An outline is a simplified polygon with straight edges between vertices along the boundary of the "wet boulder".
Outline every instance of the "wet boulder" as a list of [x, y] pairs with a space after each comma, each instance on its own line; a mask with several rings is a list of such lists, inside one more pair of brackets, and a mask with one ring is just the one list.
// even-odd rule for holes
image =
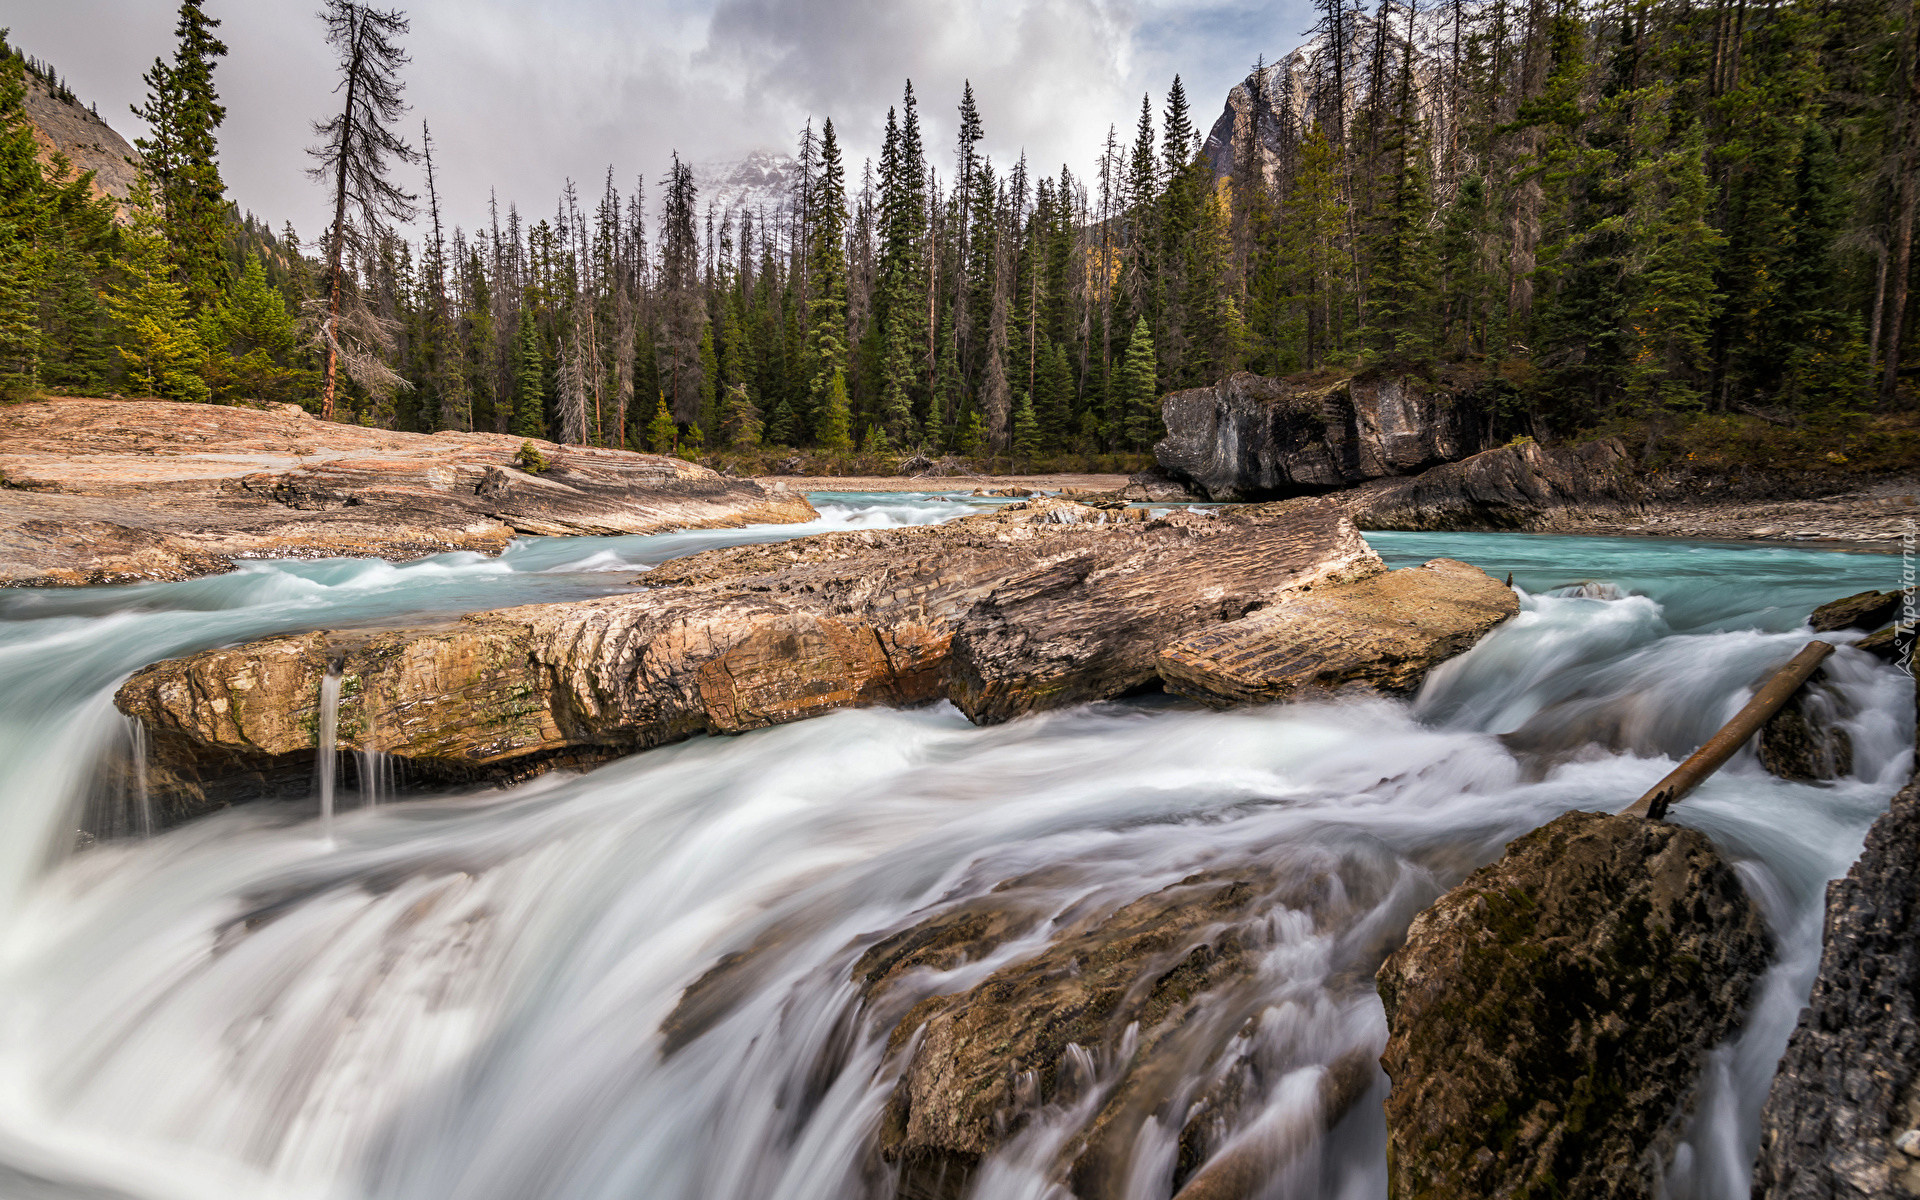
[[1421, 566], [1378, 573], [1363, 579], [1325, 584], [1293, 594], [1238, 621], [1201, 629], [1168, 645], [1159, 655], [1158, 669], [1169, 690], [1217, 706], [1272, 702], [1309, 688], [1331, 688], [1358, 683], [1396, 694], [1414, 690], [1432, 667], [1468, 649], [1496, 625], [1519, 612], [1516, 593], [1474, 566], [1449, 559], [1435, 559]]
[[1854, 629], [1873, 632], [1894, 621], [1904, 602], [1903, 592], [1866, 591], [1821, 605], [1810, 615], [1809, 622], [1814, 631], [1827, 632]]
[[1920, 868], [1914, 849], [1920, 842], [1920, 783], [1909, 783], [1870, 830], [1861, 856], [1845, 877], [1828, 885], [1821, 965], [1809, 999], [1778, 1068], [1762, 1115], [1761, 1146], [1754, 1178], [1754, 1200], [1850, 1200], [1920, 1198], [1920, 1082]]
[[1167, 435], [1153, 450], [1162, 470], [1214, 500], [1240, 500], [1313, 494], [1381, 477], [1410, 474], [1481, 450], [1481, 415], [1471, 394], [1428, 384], [1413, 376], [1377, 374], [1308, 385], [1239, 371], [1213, 386], [1171, 393], [1161, 404]]
[[1839, 721], [1852, 715], [1851, 708], [1823, 669], [1816, 672], [1786, 705], [1769, 718], [1758, 734], [1757, 747], [1762, 765], [1775, 776], [1799, 782], [1843, 778], [1853, 773], [1853, 747], [1851, 737]]
[[1524, 1196], [1651, 1197], [1654, 1165], [1692, 1092], [1706, 1052], [1735, 1029], [1771, 951], [1759, 913], [1705, 836], [1677, 825], [1574, 811], [1511, 843], [1503, 860], [1477, 871], [1418, 917], [1376, 976], [1391, 1032], [1382, 1063], [1393, 1082], [1387, 1105], [1390, 1195], [1399, 1198]]

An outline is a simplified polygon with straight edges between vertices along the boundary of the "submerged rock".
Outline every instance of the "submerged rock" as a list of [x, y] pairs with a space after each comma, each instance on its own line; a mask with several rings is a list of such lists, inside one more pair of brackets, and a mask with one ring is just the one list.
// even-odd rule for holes
[[1839, 721], [1853, 714], [1823, 668], [1816, 672], [1791, 700], [1767, 721], [1758, 734], [1757, 749], [1762, 764], [1770, 773], [1782, 778], [1800, 781], [1830, 780], [1845, 777], [1853, 773], [1853, 747], [1851, 737]]
[[174, 816], [281, 789], [303, 790], [316, 739], [321, 682], [330, 665], [340, 672], [339, 745], [403, 758], [413, 779], [507, 777], [557, 761], [594, 761], [702, 732], [740, 732], [860, 705], [912, 705], [948, 696], [979, 724], [1112, 696], [1157, 683], [1156, 653], [1181, 636], [1272, 603], [1288, 591], [1381, 570], [1380, 562], [1335, 505], [1320, 500], [1242, 509], [1218, 516], [1178, 512], [1158, 521], [1042, 497], [942, 526], [849, 532], [715, 551], [670, 562], [639, 578], [645, 591], [581, 602], [500, 610], [425, 629], [288, 636], [156, 664], [131, 677], [115, 701], [149, 730], [149, 789]]
[[1174, 478], [1187, 481], [1211, 500], [1239, 500], [1318, 493], [1382, 477], [1415, 473], [1440, 463], [1457, 460], [1482, 448], [1480, 412], [1469, 396], [1406, 376], [1384, 375], [1348, 378], [1314, 387], [1239, 371], [1214, 386], [1171, 393], [1161, 404], [1167, 436], [1153, 448], [1158, 464]]
[[1572, 812], [1510, 844], [1503, 860], [1476, 872], [1413, 921], [1404, 943], [1377, 973], [1391, 1035], [1381, 1062], [1394, 1082], [1387, 1102], [1390, 1195], [1397, 1198], [1527, 1196], [1652, 1197], [1652, 1172], [1677, 1115], [1689, 1099], [1705, 1053], [1736, 1027], [1771, 950], [1761, 919], [1731, 870], [1698, 831], [1636, 818]]
[[1473, 566], [1450, 559], [1435, 559], [1422, 566], [1378, 573], [1365, 579], [1304, 590], [1236, 622], [1214, 626], [1179, 639], [1161, 651], [1157, 667], [1169, 690], [1218, 706], [1269, 702], [1286, 698], [1305, 688], [1363, 683], [1391, 693], [1413, 691], [1433, 666], [1470, 648], [1495, 625], [1519, 612], [1516, 593]]
[[[1344, 1114], [1379, 1078], [1368, 1051], [1345, 1054], [1325, 1069], [1317, 1111], [1286, 1114], [1293, 1120], [1249, 1130], [1278, 1077], [1309, 1064], [1266, 1062], [1249, 1035], [1274, 996], [1258, 973], [1279, 910], [1313, 918], [1371, 896], [1361, 878], [1344, 878], [1342, 868], [1289, 870], [1267, 865], [1202, 872], [1107, 911], [1050, 913], [1046, 879], [1008, 880], [986, 896], [946, 910], [874, 944], [852, 971], [866, 1014], [890, 1030], [889, 1049], [905, 1057], [878, 1131], [878, 1152], [898, 1173], [897, 1195], [905, 1200], [960, 1197], [982, 1161], [1040, 1121], [1058, 1129], [1050, 1172], [1082, 1200], [1121, 1200], [1135, 1169], [1135, 1146], [1149, 1119], [1182, 1128], [1172, 1184], [1181, 1196], [1223, 1198], [1256, 1196], [1286, 1160]], [[979, 961], [1058, 923], [1046, 945], [955, 993], [926, 995], [928, 975]], [[1212, 1081], [1195, 1093], [1187, 1085], [1198, 1076]]]
[[534, 475], [516, 464], [524, 439], [485, 433], [411, 434], [315, 420], [290, 403], [259, 408], [146, 401], [59, 399], [0, 408], [0, 481], [8, 501], [0, 509], [0, 586], [73, 585], [180, 579], [229, 570], [238, 559], [350, 557], [414, 558], [458, 549], [498, 554], [515, 535], [632, 534], [813, 520], [817, 515], [801, 494], [723, 477], [679, 458], [534, 442], [547, 467]]
[[1754, 1178], [1754, 1200], [1857, 1200], [1920, 1197], [1920, 1162], [1903, 1149], [1902, 1141], [1920, 1122], [1920, 874], [1920, 781], [1901, 791], [1868, 834], [1863, 852], [1845, 878], [1828, 884], [1821, 970], [1776, 1073], [1762, 1116], [1760, 1152]]

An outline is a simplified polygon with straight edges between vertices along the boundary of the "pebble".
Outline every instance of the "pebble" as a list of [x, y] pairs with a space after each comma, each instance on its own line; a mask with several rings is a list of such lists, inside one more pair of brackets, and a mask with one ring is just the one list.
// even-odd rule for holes
[[1901, 1152], [1910, 1157], [1920, 1158], [1920, 1129], [1909, 1129], [1898, 1136], [1895, 1140], [1895, 1145]]

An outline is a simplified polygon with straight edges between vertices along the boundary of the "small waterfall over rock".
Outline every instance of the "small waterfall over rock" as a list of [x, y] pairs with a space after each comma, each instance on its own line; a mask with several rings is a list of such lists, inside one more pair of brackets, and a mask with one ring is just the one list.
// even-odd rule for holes
[[321, 680], [317, 721], [317, 746], [316, 759], [317, 789], [320, 807], [322, 837], [329, 840], [332, 836], [338, 756], [337, 735], [342, 678], [338, 667], [331, 667]]

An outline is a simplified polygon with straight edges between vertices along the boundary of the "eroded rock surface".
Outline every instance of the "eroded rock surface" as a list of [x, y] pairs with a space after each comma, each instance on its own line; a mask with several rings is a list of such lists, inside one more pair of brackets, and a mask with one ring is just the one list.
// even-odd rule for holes
[[476, 433], [409, 434], [317, 421], [290, 404], [264, 409], [146, 401], [62, 399], [0, 408], [0, 586], [89, 584], [176, 579], [229, 570], [235, 559], [352, 556], [404, 559], [459, 549], [497, 554], [517, 534], [625, 534], [811, 520], [816, 515], [802, 495], [729, 478], [675, 458], [537, 442], [550, 467], [535, 476], [513, 464], [523, 439]]
[[1826, 632], [1854, 629], [1873, 632], [1894, 621], [1904, 602], [1903, 592], [1866, 591], [1818, 606], [1810, 616], [1809, 623], [1815, 631]]
[[148, 726], [150, 790], [182, 815], [275, 787], [312, 759], [322, 678], [331, 664], [342, 673], [339, 744], [397, 755], [415, 765], [414, 778], [510, 774], [556, 758], [590, 761], [703, 732], [739, 732], [859, 705], [905, 705], [949, 697], [979, 724], [1114, 695], [1157, 683], [1157, 651], [1183, 635], [1272, 603], [1290, 590], [1378, 572], [1382, 565], [1334, 504], [1316, 500], [1146, 521], [1144, 510], [1109, 512], [1044, 497], [942, 526], [838, 533], [688, 556], [641, 576], [645, 591], [593, 600], [501, 610], [426, 629], [289, 636], [155, 664], [128, 680], [116, 703]]
[[1395, 694], [1414, 690], [1433, 666], [1470, 648], [1495, 625], [1519, 612], [1515, 592], [1469, 564], [1438, 558], [1418, 567], [1382, 572], [1358, 581], [1331, 584], [1300, 592], [1236, 622], [1213, 626], [1175, 641], [1160, 652], [1157, 667], [1169, 690], [1218, 706], [1273, 702], [1310, 687], [1331, 688], [1359, 682]]
[[1513, 842], [1501, 862], [1480, 869], [1414, 920], [1403, 944], [1377, 973], [1391, 1034], [1382, 1062], [1393, 1082], [1387, 1105], [1390, 1193], [1394, 1198], [1527, 1196], [1651, 1197], [1653, 1167], [1676, 1115], [1688, 1100], [1706, 1052], [1736, 1027], [1771, 950], [1760, 916], [1704, 835], [1681, 826], [1575, 811]]
[[1470, 396], [1407, 377], [1386, 375], [1340, 380], [1313, 387], [1240, 371], [1214, 386], [1171, 393], [1163, 401], [1162, 414], [1168, 435], [1153, 448], [1157, 462], [1173, 477], [1189, 482], [1211, 500], [1239, 500], [1318, 493], [1382, 477], [1412, 474], [1481, 450], [1481, 418]]
[[1869, 832], [1862, 854], [1845, 878], [1828, 884], [1821, 968], [1774, 1080], [1764, 1110], [1753, 1194], [1756, 1200], [1858, 1200], [1920, 1196], [1920, 1157], [1910, 1157], [1896, 1145], [1902, 1134], [1920, 1126], [1920, 927], [1920, 860], [1920, 783], [1909, 783]]

